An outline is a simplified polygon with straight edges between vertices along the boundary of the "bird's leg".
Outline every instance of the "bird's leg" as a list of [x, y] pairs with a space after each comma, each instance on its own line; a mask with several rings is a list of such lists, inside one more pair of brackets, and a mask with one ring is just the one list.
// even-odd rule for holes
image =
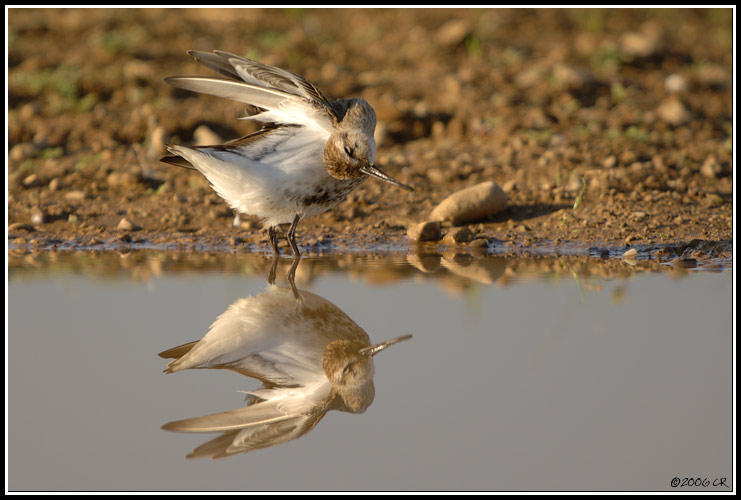
[[276, 275], [279, 259], [279, 255], [275, 254], [277, 255], [274, 255], [270, 270], [267, 278], [267, 282], [271, 285], [275, 283]]
[[300, 258], [300, 252], [295, 240], [295, 232], [301, 216], [297, 213], [287, 233], [287, 238], [292, 249], [294, 254], [294, 258]]
[[276, 257], [279, 256], [279, 252], [278, 247], [276, 231], [274, 226], [270, 226], [268, 229], [269, 238]]
[[299, 292], [295, 284], [295, 274], [300, 261], [300, 259], [298, 256], [294, 256], [293, 262], [287, 275], [287, 280], [297, 301], [300, 301], [301, 299]]

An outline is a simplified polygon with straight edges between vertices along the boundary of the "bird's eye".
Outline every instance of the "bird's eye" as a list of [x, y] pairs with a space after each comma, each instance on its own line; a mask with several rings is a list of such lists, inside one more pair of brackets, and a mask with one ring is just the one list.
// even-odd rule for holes
[[345, 146], [344, 149], [344, 150], [349, 157], [353, 158], [353, 151], [349, 146]]

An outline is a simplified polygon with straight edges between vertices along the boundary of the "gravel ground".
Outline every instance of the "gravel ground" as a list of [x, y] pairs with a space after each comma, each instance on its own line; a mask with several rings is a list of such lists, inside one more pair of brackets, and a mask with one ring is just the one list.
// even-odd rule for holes
[[[416, 190], [411, 193], [369, 179], [333, 210], [300, 223], [297, 242], [308, 253], [441, 251], [451, 246], [501, 253], [585, 253], [613, 257], [634, 246], [647, 257], [732, 261], [733, 218], [732, 9], [281, 9], [8, 9], [8, 239], [11, 249], [45, 250], [49, 249], [168, 248], [213, 251], [269, 251], [266, 231], [258, 217], [244, 216], [239, 220], [198, 173], [158, 162], [166, 142], [192, 144], [234, 139], [254, 130], [254, 124], [237, 120], [246, 110], [237, 103], [174, 89], [161, 80], [170, 75], [212, 75], [184, 53], [190, 49], [228, 51], [295, 71], [316, 83], [330, 99], [361, 95], [375, 108], [378, 118], [376, 164]], [[450, 238], [417, 246], [406, 230], [427, 219], [435, 206], [453, 192], [487, 181], [496, 182], [507, 195], [507, 209], [466, 225], [443, 222], [439, 234]]]

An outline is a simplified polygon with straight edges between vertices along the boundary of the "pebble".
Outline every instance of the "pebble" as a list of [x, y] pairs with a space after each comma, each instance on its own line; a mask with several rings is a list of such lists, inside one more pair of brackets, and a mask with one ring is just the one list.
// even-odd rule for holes
[[407, 232], [408, 237], [415, 241], [437, 241], [441, 239], [440, 225], [439, 222], [433, 221], [425, 221], [417, 224], [409, 228]]
[[38, 207], [34, 207], [31, 211], [31, 224], [35, 226], [38, 225], [44, 224], [45, 218], [43, 211]]
[[117, 227], [117, 230], [124, 231], [135, 231], [141, 229], [141, 227], [130, 220], [127, 217], [122, 218]]
[[686, 108], [682, 101], [675, 96], [670, 96], [662, 101], [656, 110], [657, 113], [662, 120], [672, 125], [680, 125], [690, 120], [691, 116], [690, 112]]
[[443, 239], [443, 242], [449, 244], [456, 244], [467, 243], [473, 240], [474, 236], [470, 229], [466, 227], [459, 227], [453, 229], [447, 233]]
[[453, 19], [443, 24], [437, 31], [434, 36], [435, 41], [439, 44], [445, 46], [453, 46], [462, 42], [472, 31], [472, 27], [468, 20], [464, 19]]
[[632, 248], [623, 253], [622, 257], [626, 260], [630, 260], [635, 261], [637, 256], [637, 250], [634, 248]]
[[657, 25], [647, 23], [641, 26], [641, 31], [637, 32], [632, 31], [624, 33], [620, 40], [620, 47], [622, 52], [628, 55], [639, 57], [649, 57], [657, 53], [661, 48], [661, 32]]
[[667, 76], [664, 82], [664, 86], [666, 91], [670, 93], [680, 93], [686, 91], [688, 87], [688, 83], [686, 78], [676, 73], [674, 73]]
[[84, 192], [80, 190], [71, 190], [73, 191], [68, 191], [64, 196], [67, 201], [74, 202], [82, 201], [85, 197], [86, 196]]
[[22, 182], [24, 186], [28, 188], [33, 187], [40, 185], [40, 182], [38, 174], [34, 173], [25, 177]]
[[724, 202], [722, 197], [714, 193], [707, 193], [704, 200], [704, 205], [708, 207], [713, 208], [721, 206]]
[[613, 167], [617, 164], [617, 158], [613, 155], [611, 155], [607, 157], [602, 161], [602, 166], [607, 169], [609, 169]]
[[225, 141], [217, 134], [205, 125], [200, 125], [202, 126], [197, 127], [193, 134], [194, 140], [197, 146], [204, 146], [221, 144]]
[[19, 143], [11, 148], [8, 154], [11, 161], [19, 162], [27, 158], [34, 156], [38, 151], [36, 147], [31, 143]]
[[441, 168], [429, 168], [426, 173], [429, 179], [432, 183], [440, 185], [448, 183], [452, 178], [451, 172], [449, 170], [445, 170]]
[[718, 163], [714, 155], [709, 155], [704, 162], [700, 169], [700, 171], [704, 176], [709, 178], [714, 179], [718, 177], [722, 174], [723, 170], [722, 166]]
[[53, 178], [50, 182], [48, 186], [48, 189], [52, 192], [54, 192], [58, 190], [62, 187], [62, 183], [60, 179], [58, 178]]
[[434, 221], [450, 220], [454, 222], [470, 222], [483, 219], [490, 215], [503, 211], [507, 205], [507, 195], [496, 183], [489, 181], [463, 189], [452, 194], [442, 201], [430, 214], [430, 219]]
[[7, 229], [8, 234], [9, 233], [21, 230], [30, 232], [35, 231], [35, 229], [31, 224], [23, 223], [19, 223], [21, 222], [17, 223], [14, 223], [9, 225]]
[[138, 183], [138, 179], [136, 175], [130, 172], [113, 172], [107, 176], [107, 184], [111, 187], [126, 187], [135, 185]]
[[166, 153], [165, 142], [166, 144], [166, 129], [160, 125], [155, 127], [149, 135], [149, 139], [146, 152], [150, 158], [156, 158]]

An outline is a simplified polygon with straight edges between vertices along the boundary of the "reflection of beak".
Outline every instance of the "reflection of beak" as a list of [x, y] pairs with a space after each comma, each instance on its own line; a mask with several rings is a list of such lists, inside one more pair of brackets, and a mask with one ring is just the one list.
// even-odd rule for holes
[[363, 174], [380, 179], [394, 185], [410, 191], [414, 189], [394, 179], [381, 171], [372, 164], [368, 165], [360, 168], [360, 170]]
[[411, 334], [408, 335], [400, 336], [375, 345], [364, 348], [359, 351], [361, 355], [367, 355], [372, 356], [384, 349], [392, 345], [405, 340], [412, 338]]

